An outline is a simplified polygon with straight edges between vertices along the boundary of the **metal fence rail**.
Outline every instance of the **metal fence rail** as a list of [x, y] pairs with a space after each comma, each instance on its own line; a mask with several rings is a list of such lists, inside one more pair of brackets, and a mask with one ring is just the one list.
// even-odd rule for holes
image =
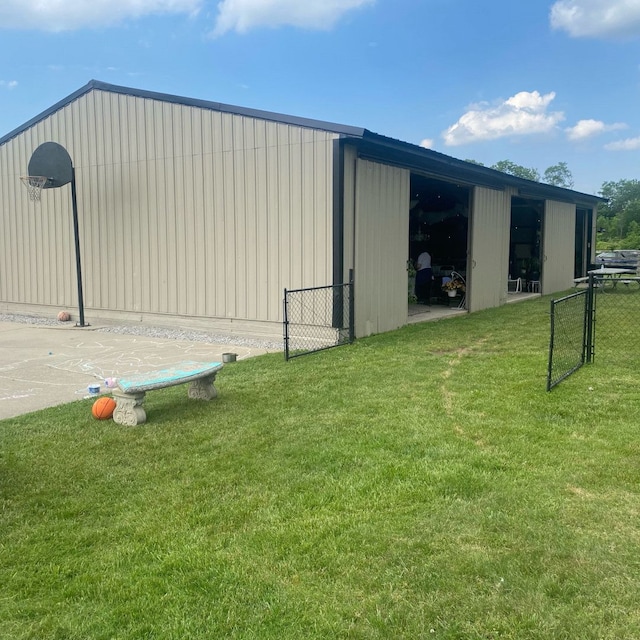
[[589, 327], [587, 322], [588, 312], [589, 288], [551, 302], [551, 332], [547, 381], [547, 392], [583, 365], [585, 361], [587, 350], [587, 341], [589, 333]]
[[354, 338], [354, 313], [353, 282], [343, 284], [292, 290], [284, 289], [284, 348], [286, 360], [303, 355], [353, 342]]

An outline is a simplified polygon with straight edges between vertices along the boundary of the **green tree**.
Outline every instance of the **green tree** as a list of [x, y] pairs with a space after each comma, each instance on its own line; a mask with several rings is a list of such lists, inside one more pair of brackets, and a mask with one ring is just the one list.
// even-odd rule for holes
[[640, 180], [623, 180], [616, 182], [610, 181], [604, 182], [599, 194], [608, 201], [600, 205], [598, 213], [610, 217], [617, 215], [621, 212], [632, 202], [640, 199]]
[[597, 213], [598, 241], [598, 248], [640, 248], [635, 237], [634, 224], [640, 223], [640, 180], [630, 180], [610, 181], [603, 183], [600, 193], [608, 201], [599, 205]]
[[629, 225], [627, 233], [624, 238], [620, 241], [619, 246], [620, 249], [638, 249], [640, 246], [640, 225], [637, 221], [632, 221]]
[[528, 168], [517, 164], [509, 160], [502, 160], [491, 166], [491, 168], [517, 177], [539, 182], [540, 180], [540, 173], [534, 168]]
[[550, 166], [544, 171], [543, 182], [552, 185], [570, 189], [573, 187], [574, 183], [572, 174], [568, 167], [566, 162], [559, 162], [558, 164]]

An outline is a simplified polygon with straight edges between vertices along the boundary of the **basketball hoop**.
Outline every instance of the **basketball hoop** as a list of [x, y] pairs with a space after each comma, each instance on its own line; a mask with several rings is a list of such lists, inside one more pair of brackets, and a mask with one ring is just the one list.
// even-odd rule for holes
[[32, 201], [40, 201], [41, 197], [41, 192], [48, 180], [48, 178], [43, 176], [21, 176], [20, 178], [23, 183], [28, 189], [29, 199]]

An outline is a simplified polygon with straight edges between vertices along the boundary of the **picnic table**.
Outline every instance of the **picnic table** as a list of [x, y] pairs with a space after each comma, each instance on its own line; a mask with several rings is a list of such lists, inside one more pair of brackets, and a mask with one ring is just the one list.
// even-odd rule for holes
[[[617, 268], [602, 268], [590, 270], [586, 273], [595, 275], [596, 285], [604, 290], [606, 285], [610, 285], [615, 289], [618, 284], [625, 285], [628, 289], [631, 284], [637, 284], [640, 290], [640, 277], [636, 275], [636, 271], [631, 269]], [[588, 283], [590, 276], [574, 278], [574, 284], [578, 285], [582, 283]]]

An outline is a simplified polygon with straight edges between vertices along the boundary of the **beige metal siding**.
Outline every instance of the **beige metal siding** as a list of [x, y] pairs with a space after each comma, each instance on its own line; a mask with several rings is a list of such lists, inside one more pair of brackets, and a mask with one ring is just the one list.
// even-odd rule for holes
[[467, 304], [469, 312], [498, 306], [506, 301], [509, 251], [511, 203], [512, 191], [508, 190], [501, 191], [480, 187], [474, 187], [470, 217], [470, 251]]
[[44, 141], [57, 141], [69, 151], [76, 167], [86, 309], [136, 313], [281, 322], [283, 289], [331, 284], [332, 272], [332, 142], [336, 134], [94, 89], [0, 147], [0, 200], [3, 231], [0, 285], [0, 301], [73, 307], [77, 304], [69, 187], [44, 191], [41, 204], [30, 203], [19, 181], [35, 148]]
[[409, 212], [409, 171], [402, 169], [359, 159], [356, 168], [355, 219], [355, 320], [357, 337], [393, 330], [406, 324], [408, 311], [407, 290], [408, 232]]
[[542, 292], [548, 294], [569, 289], [573, 284], [574, 261], [575, 255], [575, 227], [576, 209], [575, 205], [553, 201], [545, 201], [542, 273]]

